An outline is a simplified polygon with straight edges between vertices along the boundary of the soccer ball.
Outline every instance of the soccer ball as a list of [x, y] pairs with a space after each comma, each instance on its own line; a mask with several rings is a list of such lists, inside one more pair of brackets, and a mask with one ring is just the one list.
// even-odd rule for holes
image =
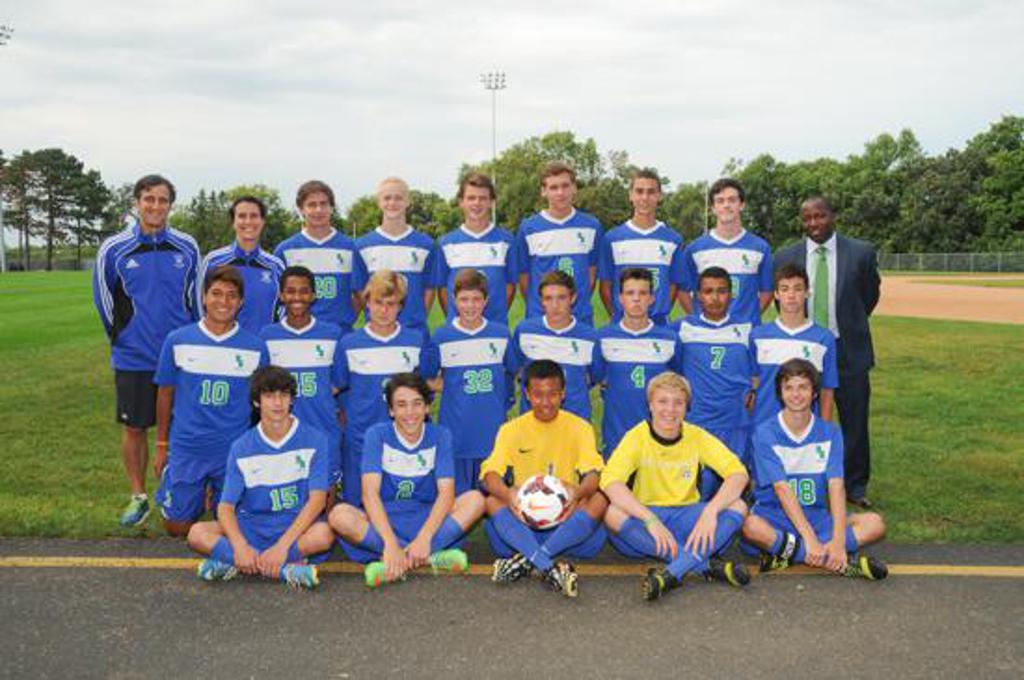
[[558, 525], [564, 519], [563, 515], [569, 500], [569, 493], [561, 481], [554, 476], [538, 474], [527, 479], [518, 491], [518, 500], [522, 516], [533, 529], [549, 529]]

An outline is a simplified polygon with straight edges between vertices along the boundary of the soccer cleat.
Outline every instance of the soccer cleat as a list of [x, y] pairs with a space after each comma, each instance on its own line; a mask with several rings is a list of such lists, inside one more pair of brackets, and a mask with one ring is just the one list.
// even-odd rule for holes
[[713, 559], [709, 561], [709, 568], [702, 574], [707, 581], [718, 581], [727, 583], [735, 587], [743, 587], [749, 584], [751, 579], [749, 573], [743, 564], [731, 561], [725, 561], [718, 559]]
[[314, 589], [319, 585], [318, 568], [314, 565], [296, 564], [286, 564], [281, 571], [281, 580], [289, 586], [295, 589]]
[[147, 497], [143, 496], [137, 497], [133, 495], [130, 501], [121, 515], [119, 521], [120, 525], [124, 527], [133, 527], [141, 525], [147, 518], [150, 512], [150, 505]]
[[574, 598], [578, 596], [578, 576], [573, 566], [567, 562], [558, 562], [545, 573], [545, 581], [556, 591], [562, 593], [565, 597]]
[[801, 544], [801, 540], [799, 536], [795, 534], [787, 532], [784, 537], [784, 541], [778, 553], [772, 554], [766, 553], [762, 553], [760, 560], [760, 572], [764, 573], [786, 569], [792, 566], [796, 554]]
[[647, 573], [641, 584], [643, 598], [648, 601], [652, 601], [658, 599], [665, 593], [680, 586], [681, 582], [665, 569], [652, 567], [648, 569]]
[[492, 574], [492, 581], [498, 583], [511, 583], [529, 575], [532, 570], [532, 566], [525, 556], [520, 553], [516, 553], [508, 558], [500, 558], [495, 561]]
[[386, 569], [383, 561], [375, 561], [367, 564], [364, 568], [364, 578], [366, 586], [372, 589], [380, 588], [386, 581], [385, 577]]
[[843, 570], [842, 575], [851, 578], [864, 578], [868, 580], [882, 580], [886, 578], [888, 574], [888, 567], [880, 560], [868, 555], [859, 555], [848, 561], [847, 567]]
[[210, 582], [217, 581], [228, 581], [235, 577], [238, 573], [237, 568], [233, 565], [211, 558], [201, 560], [197, 568], [197, 576], [202, 580]]
[[430, 565], [432, 570], [435, 574], [441, 571], [446, 571], [457, 574], [466, 572], [468, 568], [468, 558], [465, 552], [460, 549], [448, 549], [433, 553], [430, 557]]

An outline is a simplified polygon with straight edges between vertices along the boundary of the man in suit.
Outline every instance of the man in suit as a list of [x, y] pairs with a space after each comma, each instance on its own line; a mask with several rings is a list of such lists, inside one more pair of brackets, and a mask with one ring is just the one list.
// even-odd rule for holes
[[870, 471], [870, 447], [868, 427], [870, 391], [869, 372], [874, 364], [874, 354], [868, 319], [879, 300], [880, 286], [876, 253], [872, 244], [835, 233], [833, 207], [826, 197], [815, 196], [803, 201], [801, 215], [807, 238], [776, 253], [774, 257], [776, 267], [792, 262], [805, 266], [810, 280], [811, 319], [817, 324], [829, 329], [837, 338], [839, 386], [835, 393], [845, 444], [845, 482], [848, 502], [863, 509], [872, 506], [866, 495]]

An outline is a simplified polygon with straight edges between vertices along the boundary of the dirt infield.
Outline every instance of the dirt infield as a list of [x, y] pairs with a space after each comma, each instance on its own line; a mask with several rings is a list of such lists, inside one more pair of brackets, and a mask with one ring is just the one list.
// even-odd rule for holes
[[1021, 279], [1022, 275], [999, 276], [988, 274], [923, 279], [921, 275], [884, 275], [882, 283], [881, 299], [874, 313], [882, 315], [1019, 324], [1024, 324], [1024, 288], [1009, 288], [975, 287], [964, 285], [942, 285], [941, 280], [954, 280], [961, 282], [972, 280], [991, 280], [996, 278]]

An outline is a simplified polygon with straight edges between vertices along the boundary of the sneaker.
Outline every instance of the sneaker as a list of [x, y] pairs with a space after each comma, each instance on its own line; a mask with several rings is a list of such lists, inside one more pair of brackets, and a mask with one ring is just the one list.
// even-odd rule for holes
[[130, 501], [121, 515], [119, 521], [120, 525], [124, 527], [133, 527], [141, 525], [147, 519], [150, 512], [150, 507], [148, 497], [144, 496], [132, 496]]
[[851, 578], [864, 578], [868, 580], [882, 580], [886, 578], [888, 574], [888, 568], [881, 560], [867, 555], [859, 555], [850, 560], [842, 573], [843, 576]]
[[364, 568], [364, 579], [366, 586], [372, 589], [380, 588], [386, 582], [385, 577], [386, 569], [383, 561], [375, 561], [367, 564]]
[[648, 601], [652, 601], [657, 599], [667, 592], [680, 586], [681, 582], [665, 569], [651, 567], [648, 571], [641, 584], [643, 598]]
[[433, 553], [430, 557], [430, 565], [433, 572], [446, 571], [456, 574], [465, 573], [468, 568], [468, 558], [465, 552], [460, 549], [448, 549]]
[[573, 566], [567, 562], [556, 562], [545, 574], [545, 581], [556, 591], [570, 598], [574, 598], [578, 596], [578, 576]]
[[743, 564], [731, 561], [725, 561], [718, 559], [713, 559], [709, 561], [709, 568], [702, 574], [707, 581], [718, 581], [727, 583], [735, 587], [743, 587], [749, 584], [751, 579], [749, 573]]
[[296, 589], [315, 589], [319, 584], [318, 570], [315, 565], [296, 564], [286, 564], [281, 571], [281, 580], [289, 586]]
[[492, 581], [499, 583], [511, 583], [529, 575], [532, 570], [532, 566], [525, 556], [520, 553], [516, 553], [508, 558], [500, 558], [495, 561], [492, 574]]
[[232, 579], [238, 574], [238, 570], [234, 565], [210, 558], [201, 561], [197, 569], [197, 576], [202, 580], [210, 582], [217, 581], [227, 581]]
[[783, 570], [788, 568], [793, 565], [791, 560], [774, 555], [763, 553], [760, 559], [759, 569], [761, 573]]

